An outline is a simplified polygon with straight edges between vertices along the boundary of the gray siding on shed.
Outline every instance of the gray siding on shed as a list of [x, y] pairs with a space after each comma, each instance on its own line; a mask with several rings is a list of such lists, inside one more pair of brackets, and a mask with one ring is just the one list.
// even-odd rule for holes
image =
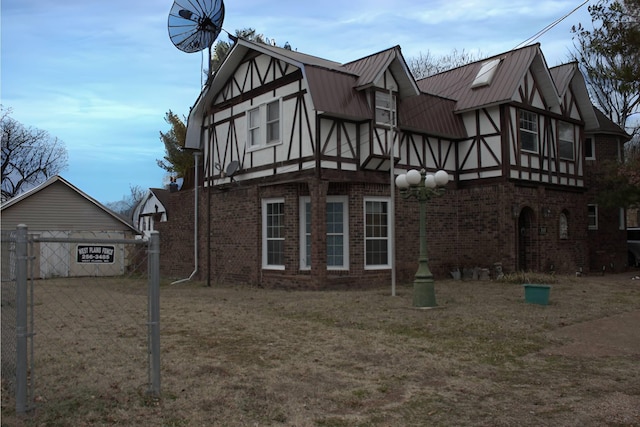
[[129, 227], [92, 201], [74, 190], [61, 181], [56, 181], [14, 204], [2, 210], [1, 230], [14, 230], [18, 224], [27, 224], [29, 231], [46, 231], [53, 230], [76, 231], [114, 231], [118, 230], [133, 231]]

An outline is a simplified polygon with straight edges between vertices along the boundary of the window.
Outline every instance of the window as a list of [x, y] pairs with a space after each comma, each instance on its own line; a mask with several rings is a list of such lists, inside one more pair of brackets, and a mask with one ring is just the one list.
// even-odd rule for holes
[[591, 230], [597, 230], [598, 228], [598, 216], [597, 205], [588, 205], [588, 229]]
[[625, 209], [621, 207], [619, 209], [619, 225], [618, 229], [621, 230], [625, 230], [626, 228], [626, 226]]
[[522, 150], [536, 152], [538, 151], [537, 114], [530, 111], [520, 110], [520, 132], [521, 146]]
[[329, 197], [327, 202], [326, 211], [327, 252], [327, 266], [329, 269], [336, 268], [348, 268], [347, 257], [347, 245], [345, 244], [348, 239], [348, 234], [346, 233], [348, 221], [347, 204], [346, 196], [340, 200], [335, 198]]
[[262, 202], [262, 219], [263, 241], [263, 268], [284, 269], [284, 249], [285, 235], [284, 212], [284, 199], [264, 199]]
[[309, 197], [301, 197], [300, 202], [300, 229], [301, 233], [300, 240], [301, 241], [300, 248], [300, 269], [311, 269], [311, 205]]
[[252, 147], [260, 145], [260, 109], [256, 108], [248, 112], [248, 143], [249, 147]]
[[558, 154], [561, 159], [570, 160], [574, 160], [574, 127], [572, 124], [565, 122], [558, 122]]
[[[331, 270], [348, 269], [349, 264], [348, 255], [348, 200], [347, 196], [328, 196], [326, 207], [326, 241], [327, 269]], [[309, 269], [311, 266], [311, 205], [309, 197], [302, 197], [300, 202], [301, 238], [301, 255], [300, 264], [302, 269]]]
[[498, 58], [496, 59], [490, 60], [483, 63], [474, 80], [471, 86], [473, 88], [489, 85], [491, 82], [502, 59]]
[[585, 143], [585, 158], [588, 160], [595, 160], [595, 149], [592, 138], [586, 138]]
[[280, 139], [280, 105], [278, 101], [267, 104], [267, 115], [266, 119], [267, 131], [267, 144], [272, 143], [278, 142]]
[[396, 109], [395, 102], [395, 96], [392, 96], [389, 92], [375, 91], [375, 105], [376, 123], [391, 126], [395, 126], [395, 122], [396, 118], [395, 113]]
[[568, 239], [568, 217], [567, 215], [564, 211], [560, 213], [559, 222], [559, 239], [564, 240]]
[[390, 231], [389, 198], [369, 198], [364, 200], [365, 228], [365, 268], [375, 269], [376, 268], [390, 268]]
[[252, 109], [247, 112], [247, 148], [254, 148], [276, 143], [280, 143], [281, 125], [281, 108], [280, 99]]

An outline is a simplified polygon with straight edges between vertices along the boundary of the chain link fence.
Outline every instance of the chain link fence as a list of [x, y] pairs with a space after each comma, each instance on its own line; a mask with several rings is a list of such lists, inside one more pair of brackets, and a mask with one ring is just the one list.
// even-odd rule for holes
[[2, 385], [4, 390], [15, 397], [16, 412], [21, 413], [40, 405], [68, 403], [94, 397], [116, 396], [120, 393], [160, 396], [159, 298], [159, 235], [154, 232], [148, 241], [128, 239], [121, 233], [97, 232], [35, 232], [19, 226], [16, 232], [2, 234]]

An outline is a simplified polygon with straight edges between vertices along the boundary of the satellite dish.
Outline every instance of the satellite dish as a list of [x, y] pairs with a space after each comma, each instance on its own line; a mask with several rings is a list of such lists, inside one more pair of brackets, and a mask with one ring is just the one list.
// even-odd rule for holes
[[225, 11], [223, 0], [175, 0], [170, 11], [168, 19], [168, 30], [170, 38], [174, 45], [179, 49], [185, 52], [190, 53], [197, 52], [212, 46], [215, 40], [221, 32]]
[[234, 160], [229, 163], [226, 169], [225, 174], [226, 177], [232, 178], [236, 173], [239, 169], [239, 162]]

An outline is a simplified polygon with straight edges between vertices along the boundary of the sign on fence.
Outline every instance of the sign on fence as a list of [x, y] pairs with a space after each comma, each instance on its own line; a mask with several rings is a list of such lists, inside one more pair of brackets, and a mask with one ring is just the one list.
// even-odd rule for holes
[[115, 246], [80, 245], [77, 245], [77, 263], [114, 263]]

